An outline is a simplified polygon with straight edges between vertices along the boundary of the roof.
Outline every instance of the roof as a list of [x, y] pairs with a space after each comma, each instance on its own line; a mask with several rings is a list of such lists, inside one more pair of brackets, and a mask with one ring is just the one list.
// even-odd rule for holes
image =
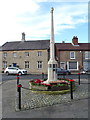
[[56, 48], [59, 50], [76, 50], [74, 51], [81, 50], [83, 51], [86, 50], [84, 51], [88, 50], [86, 51], [90, 50], [90, 43], [78, 43], [79, 46], [75, 46], [71, 43], [56, 43]]
[[[7, 42], [3, 45], [2, 46], [1, 48], [0, 46], [0, 51], [3, 50], [1, 51], [6, 51], [21, 50], [40, 50], [49, 49], [50, 47], [50, 40], [32, 40], [34, 41], [30, 40], [32, 41], [19, 41], [11, 42]], [[65, 50], [63, 51], [67, 50], [65, 51], [72, 50], [77, 50], [75, 51], [79, 50], [83, 50], [81, 51], [88, 50], [86, 51], [90, 50], [90, 43], [78, 43], [79, 46], [75, 46], [71, 44], [73, 43], [55, 43], [57, 50]]]
[[7, 51], [20, 50], [38, 50], [39, 49], [40, 50], [45, 49], [49, 49], [50, 45], [50, 40], [40, 40], [34, 41], [35, 40], [31, 41], [21, 41], [11, 42], [7, 42], [3, 45], [2, 46], [2, 51]]

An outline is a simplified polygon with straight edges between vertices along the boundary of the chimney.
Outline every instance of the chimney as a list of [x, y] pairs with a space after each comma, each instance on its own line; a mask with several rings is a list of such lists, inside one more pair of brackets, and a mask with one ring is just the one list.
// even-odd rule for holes
[[62, 43], [65, 43], [65, 41], [62, 41]]
[[78, 40], [77, 36], [74, 36], [72, 40], [72, 44], [76, 46], [79, 46], [78, 41]]
[[25, 33], [23, 31], [22, 36], [22, 41], [25, 41]]

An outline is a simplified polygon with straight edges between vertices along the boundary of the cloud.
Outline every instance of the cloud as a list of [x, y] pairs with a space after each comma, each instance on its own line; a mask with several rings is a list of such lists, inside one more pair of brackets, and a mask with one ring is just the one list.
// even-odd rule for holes
[[[60, 7], [61, 6], [56, 6], [54, 13], [54, 20], [55, 34], [61, 33], [59, 32], [66, 29], [72, 29], [77, 28], [75, 27], [79, 24], [86, 23], [87, 21], [87, 4], [83, 3], [85, 4], [75, 4], [77, 5], [71, 4], [73, 5], [68, 4], [64, 5]], [[29, 18], [25, 21], [28, 21], [32, 23], [33, 20], [33, 24], [28, 23], [30, 24], [29, 28], [28, 32], [29, 30], [28, 35], [30, 32], [31, 37], [29, 37], [33, 39], [34, 36], [38, 38], [42, 38], [42, 36], [46, 37], [46, 38], [50, 36], [50, 24], [51, 26], [50, 20], [51, 22], [50, 17], [50, 12], [47, 13], [43, 15], [42, 13], [40, 18], [40, 15], [39, 17], [37, 12], [37, 15], [31, 18]]]
[[[49, 39], [50, 37], [50, 29], [51, 21], [50, 11], [46, 12], [47, 7], [43, 8], [42, 7], [39, 2], [36, 1], [38, 0], [7, 0], [9, 1], [3, 0], [0, 4], [0, 13], [1, 17], [0, 28], [2, 32], [1, 36], [3, 43], [7, 41], [12, 41], [21, 40], [21, 33], [24, 32], [26, 33], [26, 39], [32, 40], [33, 39]], [[85, 3], [71, 4], [71, 3], [69, 4], [62, 4], [56, 5], [54, 4], [55, 9], [54, 12], [54, 22], [55, 34], [58, 34], [63, 31], [61, 30], [70, 29], [74, 29], [76, 28], [78, 24], [82, 24], [87, 22], [87, 4]], [[42, 4], [44, 4], [43, 2]], [[1, 42], [0, 44], [2, 44]], [[42, 10], [44, 11], [41, 11]]]
[[36, 0], [34, 1], [41, 2], [88, 2], [88, 0]]
[[81, 24], [89, 22], [88, 21], [88, 16], [87, 18], [88, 14], [88, 8], [87, 4], [83, 3], [85, 4], [80, 3], [82, 4], [71, 4], [73, 5], [70, 4], [64, 5], [60, 7], [58, 7], [56, 8], [55, 23], [56, 33], [59, 33], [56, 31], [61, 31], [67, 29], [73, 29], [77, 27], [77, 26]]
[[[38, 11], [39, 7], [38, 3], [37, 3], [32, 0], [3, 0], [1, 1], [0, 2], [0, 17], [1, 15], [0, 20], [0, 27], [1, 35], [2, 43], [0, 43], [1, 44], [2, 44], [6, 41], [20, 40], [18, 39], [22, 38], [18, 35], [20, 34], [21, 36], [21, 32], [24, 30], [24, 26], [23, 25], [19, 25], [18, 16], [27, 13], [25, 12], [29, 12], [31, 14], [35, 14], [36, 11]], [[22, 18], [24, 19], [20, 18], [25, 21], [26, 21], [26, 18]]]
[[8, 14], [11, 13], [15, 14], [19, 13], [17, 14], [22, 13], [28, 11], [32, 13], [36, 11], [38, 11], [36, 10], [40, 7], [38, 6], [40, 5], [36, 4], [37, 3], [32, 0], [7, 0], [9, 1], [3, 0], [0, 4], [0, 9], [2, 9], [4, 13], [5, 10], [6, 13], [9, 12]]

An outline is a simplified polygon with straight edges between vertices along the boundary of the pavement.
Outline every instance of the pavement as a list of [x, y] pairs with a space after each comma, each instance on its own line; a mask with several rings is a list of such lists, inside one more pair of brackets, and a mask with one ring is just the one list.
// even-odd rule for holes
[[[70, 100], [70, 96], [66, 94], [67, 98], [68, 96], [69, 101], [60, 102], [60, 103], [49, 106], [46, 106], [38, 108], [31, 109], [18, 111], [15, 110], [16, 103], [15, 102], [17, 90], [16, 84], [16, 80], [4, 82], [4, 83], [0, 85], [0, 92], [1, 90], [0, 94], [3, 94], [1, 95], [0, 96], [0, 111], [2, 111], [1, 118], [88, 118], [88, 113], [89, 109], [88, 106], [88, 102], [89, 98], [87, 94], [88, 90], [88, 85], [89, 87], [88, 80], [86, 79], [82, 79], [81, 82], [86, 84], [81, 84], [78, 88], [78, 89], [77, 89], [80, 94], [79, 90], [80, 87], [80, 90], [83, 95], [79, 95], [82, 96], [77, 99]], [[27, 88], [29, 87], [29, 83], [28, 85], [29, 80], [24, 80], [19, 82], [21, 83], [21, 84]], [[27, 93], [28, 92], [25, 92], [25, 96]], [[75, 95], [77, 93], [74, 93], [74, 97]], [[26, 102], [28, 101], [24, 101], [24, 103]], [[65, 97], [65, 96], [66, 95], [62, 96]], [[2, 98], [2, 103], [1, 101]], [[77, 81], [76, 79], [75, 81]], [[65, 99], [67, 99], [66, 97]], [[30, 97], [29, 98], [30, 100]], [[42, 102], [42, 99], [41, 100]]]

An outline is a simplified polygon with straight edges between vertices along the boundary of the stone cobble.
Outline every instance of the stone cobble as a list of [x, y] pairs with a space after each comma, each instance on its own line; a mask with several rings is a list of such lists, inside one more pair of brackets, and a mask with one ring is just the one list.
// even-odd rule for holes
[[[30, 109], [39, 107], [50, 106], [55, 104], [59, 104], [65, 102], [63, 103], [68, 102], [72, 101], [71, 100], [70, 95], [70, 93], [62, 94], [64, 95], [58, 94], [60, 95], [51, 95], [43, 94], [43, 93], [41, 94], [37, 93], [33, 93], [31, 90], [22, 88], [22, 109]], [[73, 93], [73, 100], [77, 100], [85, 98], [88, 98], [88, 81], [84, 79], [84, 81], [83, 79], [80, 85], [77, 84], [79, 83], [75, 83], [75, 91]], [[84, 82], [86, 83], [83, 83]]]

